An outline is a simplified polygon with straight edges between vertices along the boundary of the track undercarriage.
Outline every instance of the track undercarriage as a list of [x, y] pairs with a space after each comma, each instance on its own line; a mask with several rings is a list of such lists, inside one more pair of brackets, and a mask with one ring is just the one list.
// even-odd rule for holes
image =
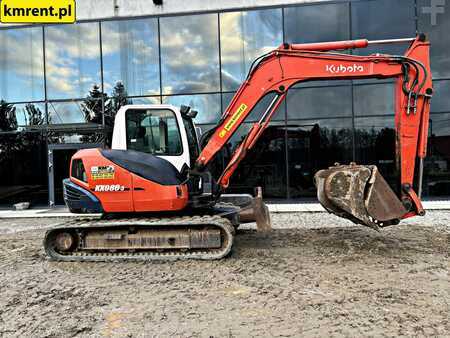
[[44, 248], [49, 257], [55, 260], [66, 261], [96, 261], [129, 260], [180, 259], [219, 259], [225, 256], [230, 252], [233, 242], [235, 230], [231, 221], [223, 216], [194, 216], [155, 218], [143, 218], [100, 220], [77, 220], [52, 229], [47, 232], [44, 241]]
[[[226, 256], [230, 253], [234, 241], [235, 229], [243, 222], [249, 222], [256, 221], [260, 228], [262, 223], [260, 217], [264, 220], [262, 227], [266, 230], [270, 227], [270, 219], [266, 207], [262, 202], [255, 202], [250, 208], [245, 209], [225, 203], [220, 204], [199, 214], [170, 215], [128, 218], [124, 216], [115, 217], [111, 215], [98, 219], [87, 218], [71, 220], [46, 232], [44, 240], [44, 248], [47, 254], [51, 259], [61, 261], [106, 261], [129, 260], [166, 260], [189, 259], [209, 260], [220, 259]], [[252, 210], [265, 211], [262, 215], [258, 215], [258, 220], [248, 214]]]

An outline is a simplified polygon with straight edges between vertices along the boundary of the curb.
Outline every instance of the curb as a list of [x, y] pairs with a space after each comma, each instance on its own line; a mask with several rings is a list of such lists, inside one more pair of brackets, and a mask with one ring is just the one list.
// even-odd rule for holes
[[[84, 217], [99, 218], [102, 214], [73, 214], [68, 212], [66, 208], [41, 208], [39, 209], [31, 209], [19, 211], [9, 210], [0, 210], [0, 219], [29, 218], [54, 218], [77, 217]], [[275, 213], [321, 213], [327, 211], [318, 203], [299, 203], [297, 204], [267, 204], [270, 212]], [[440, 201], [424, 201], [423, 204], [425, 210], [450, 210], [450, 200], [444, 200]]]

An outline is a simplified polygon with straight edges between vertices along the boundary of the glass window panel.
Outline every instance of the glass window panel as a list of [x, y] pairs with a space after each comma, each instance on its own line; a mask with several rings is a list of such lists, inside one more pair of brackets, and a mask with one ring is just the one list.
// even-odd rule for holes
[[431, 3], [430, 0], [417, 0], [418, 22], [418, 31], [426, 33], [431, 43], [430, 55], [431, 59], [431, 67], [434, 78], [450, 77], [450, 55], [449, 51], [450, 39], [450, 1], [443, 2], [443, 6], [436, 9], [439, 10], [444, 9], [443, 13], [437, 13], [435, 19], [437, 20], [432, 22], [433, 16], [428, 12]]
[[336, 162], [345, 163], [349, 163], [352, 159], [352, 147], [353, 141], [352, 122], [352, 118], [342, 118], [338, 119], [320, 119], [296, 121], [290, 120], [287, 124], [289, 183], [289, 194], [291, 198], [308, 197], [315, 198], [316, 194], [316, 190], [313, 179], [314, 175], [317, 171], [328, 167]]
[[[247, 154], [230, 180], [230, 186], [227, 191], [231, 193], [254, 193], [254, 187], [261, 186], [263, 190], [263, 195], [267, 198], [286, 198], [286, 163], [285, 140], [285, 127], [284, 122], [271, 122], [255, 145]], [[228, 144], [230, 151], [234, 151], [248, 133], [252, 124], [245, 123], [241, 125], [233, 136]], [[224, 163], [228, 163], [229, 157], [225, 156]]]
[[[58, 130], [53, 130], [49, 129], [51, 130], [48, 134], [48, 142], [51, 144], [57, 144], [80, 143], [91, 143], [96, 145], [101, 146], [105, 143], [105, 134], [103, 130], [99, 130], [95, 131], [87, 129], [83, 130], [75, 131], [70, 129], [66, 131]], [[67, 176], [68, 171], [67, 169], [66, 174]]]
[[293, 89], [289, 90], [286, 101], [287, 107], [287, 115], [288, 119], [327, 118], [327, 117], [352, 116], [351, 91], [351, 86], [341, 86], [339, 87], [322, 87]]
[[29, 127], [35, 126], [46, 125], [45, 103], [29, 103], [27, 104], [18, 104], [14, 105], [17, 122], [19, 129], [29, 129]]
[[12, 204], [20, 202], [31, 202], [31, 205], [45, 205], [48, 201], [48, 175], [46, 145], [46, 139], [41, 132], [0, 133], [0, 204], [6, 204], [12, 206]]
[[[302, 43], [332, 41], [348, 40], [350, 36], [349, 5], [344, 3], [342, 4], [327, 4], [311, 5], [295, 7], [289, 7], [284, 9], [285, 41], [289, 43]], [[293, 88], [323, 85], [336, 85], [338, 81], [310, 81], [296, 84]], [[341, 79], [340, 84], [346, 81]], [[346, 83], [352, 83], [348, 79]]]
[[42, 32], [42, 28], [36, 27], [31, 28], [19, 28], [4, 30], [0, 30], [0, 99], [11, 102], [22, 102], [40, 100], [44, 99], [43, 53]]
[[93, 22], [91, 23], [86, 23], [45, 27], [46, 51], [46, 64], [48, 95], [50, 99], [77, 98], [86, 96], [93, 85], [94, 84], [100, 85], [100, 58], [99, 27], [98, 23]]
[[1, 100], [0, 103], [0, 132], [7, 132], [14, 131], [18, 129], [18, 123], [16, 107], [14, 105]]
[[341, 4], [327, 4], [313, 5], [294, 7], [289, 7], [284, 9], [285, 21], [285, 40], [289, 43], [301, 43], [348, 40], [350, 28], [349, 15], [349, 7], [347, 3]]
[[441, 137], [442, 136], [450, 136], [450, 113], [445, 113], [447, 114], [430, 114], [430, 132], [429, 130], [430, 135], [433, 135]]
[[269, 9], [267, 10], [261, 10], [237, 12], [221, 13], [220, 18], [221, 57], [222, 65], [222, 82], [223, 90], [236, 90], [245, 78], [247, 74], [251, 64], [255, 58], [279, 46], [282, 42], [282, 9]]
[[136, 96], [158, 94], [160, 85], [159, 80], [159, 58], [158, 35], [158, 26], [157, 19], [140, 19], [138, 20], [130, 20], [110, 21], [102, 22], [102, 43], [105, 91], [111, 95], [117, 82], [123, 83], [126, 95]]
[[81, 123], [91, 122], [92, 123], [101, 123], [101, 100], [92, 100], [88, 102], [85, 100], [78, 100], [80, 101], [58, 102], [49, 102], [48, 105], [49, 122], [52, 124]]
[[429, 196], [450, 196], [450, 113], [445, 114], [430, 114], [430, 126], [428, 144], [428, 152], [425, 160], [424, 179], [423, 187], [424, 195]]
[[155, 110], [133, 109], [126, 111], [126, 135], [127, 149], [158, 155], [173, 156], [181, 155], [182, 149], [180, 131], [176, 117], [173, 111], [168, 109]]
[[393, 83], [388, 83], [384, 84], [378, 84], [358, 85], [353, 87], [354, 91], [354, 108], [355, 116], [380, 115], [391, 115], [395, 113], [394, 102], [394, 93], [395, 87]]
[[434, 94], [431, 100], [431, 112], [450, 112], [450, 81], [446, 81], [442, 80], [443, 81], [435, 81], [433, 84]]
[[179, 107], [182, 105], [190, 106], [192, 110], [193, 109], [198, 111], [198, 114], [194, 121], [197, 124], [207, 124], [216, 123], [220, 119], [221, 113], [220, 98], [220, 94], [201, 94], [199, 95], [186, 95], [166, 96], [162, 97], [162, 102], [165, 104], [170, 104]]
[[161, 49], [162, 84], [163, 94], [195, 93], [219, 91], [220, 87], [219, 80], [219, 58], [218, 25], [217, 14], [203, 14], [201, 15], [166, 17], [160, 19]]
[[[352, 39], [365, 38], [370, 40], [383, 39], [406, 38], [416, 36], [415, 4], [414, 0], [379, 0], [375, 1], [351, 2], [352, 16]], [[377, 45], [363, 49], [358, 49], [354, 50], [354, 54], [365, 55], [375, 53], [403, 54], [409, 45], [409, 43], [398, 44]]]
[[399, 173], [396, 167], [395, 154], [395, 140], [394, 117], [392, 114], [391, 116], [375, 117], [369, 117], [355, 118], [355, 128], [356, 162], [366, 165], [371, 164], [377, 165], [381, 173], [391, 187], [396, 190], [398, 189], [399, 177]]
[[131, 104], [158, 104], [162, 103], [159, 101], [161, 101], [159, 96], [155, 96], [153, 97], [147, 97], [129, 98], [127, 99], [130, 105]]

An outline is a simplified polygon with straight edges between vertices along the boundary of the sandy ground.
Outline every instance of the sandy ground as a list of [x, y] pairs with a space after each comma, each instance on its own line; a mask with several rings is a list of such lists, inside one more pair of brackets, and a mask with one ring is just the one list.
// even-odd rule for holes
[[429, 212], [425, 218], [418, 218], [384, 230], [380, 233], [358, 226], [351, 226], [345, 221], [324, 213], [286, 214], [273, 214], [274, 232], [262, 234], [248, 228], [239, 231], [235, 246], [230, 257], [221, 261], [194, 261], [134, 263], [62, 263], [47, 261], [40, 244], [46, 228], [62, 219], [30, 219], [0, 220], [0, 336], [35, 337], [108, 336], [119, 337], [195, 337], [346, 336], [450, 336], [450, 283], [449, 279], [450, 229], [450, 212]]

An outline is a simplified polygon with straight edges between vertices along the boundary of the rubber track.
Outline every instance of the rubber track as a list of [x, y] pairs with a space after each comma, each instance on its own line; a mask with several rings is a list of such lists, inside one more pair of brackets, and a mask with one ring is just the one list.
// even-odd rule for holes
[[[159, 218], [142, 218], [101, 220], [83, 219], [73, 220], [51, 229], [47, 231], [44, 240], [44, 250], [51, 260], [78, 262], [95, 261], [99, 262], [118, 261], [181, 260], [189, 259], [204, 260], [215, 260], [220, 259], [226, 256], [230, 253], [234, 240], [235, 230], [230, 221], [223, 217], [216, 215], [211, 216], [207, 215], [203, 216], [190, 216]], [[51, 237], [55, 231], [84, 229], [97, 230], [104, 228], [112, 229], [116, 227], [121, 229], [128, 226], [137, 227], [151, 227], [156, 226], [158, 227], [165, 226], [169, 227], [174, 226], [194, 226], [211, 225], [216, 226], [222, 230], [228, 238], [223, 241], [225, 245], [219, 249], [194, 249], [188, 252], [178, 251], [148, 251], [126, 252], [85, 252], [81, 251], [67, 254], [61, 254], [55, 251], [51, 246]]]

